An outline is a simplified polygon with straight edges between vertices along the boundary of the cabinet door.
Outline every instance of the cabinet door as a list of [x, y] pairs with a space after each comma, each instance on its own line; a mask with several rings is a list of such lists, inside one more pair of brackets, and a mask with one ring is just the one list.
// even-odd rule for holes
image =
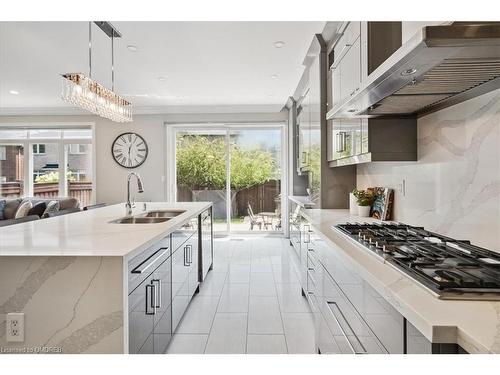
[[155, 324], [153, 336], [154, 336], [154, 353], [161, 354], [165, 353], [166, 349], [172, 338], [172, 287], [171, 283], [172, 277], [172, 270], [171, 257], [165, 261], [154, 271], [151, 283], [154, 287], [155, 299], [154, 298], [155, 308], [154, 318]]
[[312, 229], [310, 224], [305, 217], [302, 216], [301, 219], [300, 229], [301, 235], [300, 258], [300, 279], [304, 290], [304, 292], [307, 288], [308, 250], [311, 241], [311, 237]]
[[300, 241], [301, 243], [300, 224], [301, 219], [300, 210], [300, 206], [296, 203], [290, 200], [290, 210], [289, 225], [290, 243], [293, 247], [298, 257], [300, 257]]
[[339, 104], [340, 104], [342, 98], [341, 93], [341, 68], [340, 63], [337, 67], [332, 70], [332, 108], [333, 108]]
[[358, 37], [354, 42], [345, 55], [340, 64], [341, 66], [341, 95], [342, 101], [346, 100], [353, 96], [359, 89], [361, 85], [361, 51], [360, 38]]
[[332, 151], [331, 160], [335, 160], [339, 159], [343, 157], [343, 151], [345, 147], [343, 143], [345, 139], [343, 138], [342, 127], [342, 120], [333, 120], [331, 123], [331, 140], [332, 148], [331, 146]]
[[143, 282], [130, 293], [128, 297], [129, 303], [129, 354], [146, 353], [154, 353], [153, 339], [154, 319], [153, 293], [154, 287], [151, 282], [155, 278], [151, 275], [143, 280]]
[[309, 169], [310, 138], [310, 108], [309, 89], [304, 96], [301, 106], [302, 106], [302, 110], [300, 115], [299, 136], [299, 166], [301, 171], [308, 171]]
[[358, 155], [361, 153], [361, 136], [362, 131], [360, 119], [342, 119], [342, 127], [340, 136], [342, 149], [339, 153], [341, 157], [348, 157]]
[[187, 257], [187, 250], [185, 246], [180, 246], [172, 256], [172, 330], [174, 333], [190, 301], [190, 297], [188, 281], [189, 277], [189, 265]]

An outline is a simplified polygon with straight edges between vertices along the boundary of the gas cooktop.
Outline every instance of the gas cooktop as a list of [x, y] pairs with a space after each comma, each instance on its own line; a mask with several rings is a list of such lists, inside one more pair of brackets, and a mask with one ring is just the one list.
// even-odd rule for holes
[[426, 230], [422, 227], [416, 227], [399, 223], [346, 223], [333, 227], [344, 233], [393, 265], [436, 294], [442, 299], [500, 300], [500, 254], [472, 245], [468, 240], [459, 240], [440, 235]]

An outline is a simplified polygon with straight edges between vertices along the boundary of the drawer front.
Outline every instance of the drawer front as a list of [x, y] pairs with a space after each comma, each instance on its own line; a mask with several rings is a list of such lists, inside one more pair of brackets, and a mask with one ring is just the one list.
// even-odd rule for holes
[[323, 318], [341, 353], [360, 354], [378, 354], [387, 353], [387, 351], [377, 337], [354, 307], [348, 300], [330, 276], [325, 273], [322, 279], [323, 283], [320, 301], [320, 310]]
[[[135, 257], [128, 262], [128, 293], [130, 294], [136, 288], [137, 288], [146, 277], [153, 272], [156, 267], [171, 254], [170, 249], [170, 234]], [[134, 273], [133, 271], [142, 265], [146, 265], [154, 261], [154, 264], [142, 273]], [[169, 250], [166, 253], [165, 250]]]
[[198, 216], [191, 219], [178, 230], [172, 233], [172, 252], [174, 252], [195, 233], [198, 229]]

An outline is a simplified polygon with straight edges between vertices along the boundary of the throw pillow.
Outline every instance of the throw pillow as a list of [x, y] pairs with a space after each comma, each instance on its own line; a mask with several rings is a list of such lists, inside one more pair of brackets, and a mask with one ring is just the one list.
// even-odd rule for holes
[[0, 220], [4, 220], [5, 219], [4, 214], [4, 210], [6, 206], [6, 201], [4, 200], [0, 200]]
[[31, 201], [29, 200], [22, 202], [20, 206], [19, 206], [17, 210], [14, 218], [17, 219], [22, 218], [28, 216], [28, 213], [33, 206]]
[[58, 201], [54, 201], [54, 200], [48, 203], [43, 215], [45, 217], [49, 216], [51, 214], [58, 212], [60, 206]]
[[32, 215], [36, 215], [40, 217], [43, 215], [47, 207], [47, 206], [46, 202], [40, 202], [36, 204], [29, 210], [28, 215], [28, 216]]

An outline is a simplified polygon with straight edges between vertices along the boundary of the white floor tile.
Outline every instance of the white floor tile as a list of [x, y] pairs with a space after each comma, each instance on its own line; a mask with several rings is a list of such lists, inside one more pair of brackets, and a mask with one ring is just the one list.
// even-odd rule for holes
[[247, 340], [247, 354], [287, 354], [287, 348], [285, 339], [285, 335], [253, 335], [249, 334]]
[[274, 282], [274, 278], [273, 273], [262, 272], [264, 273], [252, 273], [250, 280], [250, 296], [276, 296], [276, 288]]
[[227, 273], [210, 271], [207, 276], [204, 282], [200, 283], [200, 289], [199, 296], [220, 296], [222, 292], [224, 285], [226, 279]]
[[230, 284], [226, 283], [222, 292], [221, 298], [219, 302], [218, 312], [248, 312], [249, 284], [240, 283]]
[[177, 329], [176, 333], [197, 334], [209, 334], [217, 308], [219, 300], [219, 297], [215, 296], [205, 296], [195, 295]]
[[250, 283], [250, 264], [238, 264], [230, 263], [226, 281], [228, 283]]
[[289, 354], [313, 354], [317, 352], [315, 341], [314, 318], [312, 313], [282, 313], [286, 340]]
[[167, 354], [202, 354], [204, 353], [208, 337], [208, 335], [188, 334], [175, 334], [172, 339], [167, 350]]
[[311, 311], [307, 300], [301, 293], [301, 288], [300, 284], [294, 283], [277, 283], [276, 285], [277, 291], [281, 312], [290, 313], [294, 313], [303, 312], [308, 313]]
[[247, 324], [247, 313], [217, 313], [214, 322], [207, 344], [205, 351], [206, 354], [244, 354], [246, 350]]
[[270, 297], [250, 296], [248, 320], [248, 334], [283, 334], [283, 325], [278, 302], [276, 297]]
[[256, 259], [252, 258], [251, 265], [251, 272], [258, 272], [256, 273], [265, 272], [272, 272], [272, 268], [271, 263], [269, 258], [258, 258]]

